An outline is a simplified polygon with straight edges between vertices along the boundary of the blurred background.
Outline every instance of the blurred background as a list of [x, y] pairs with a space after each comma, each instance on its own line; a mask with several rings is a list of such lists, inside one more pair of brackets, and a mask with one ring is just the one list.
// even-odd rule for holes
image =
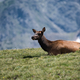
[[37, 41], [34, 41], [30, 38], [35, 34], [32, 31], [33, 28], [37, 30], [42, 30], [43, 27], [46, 27], [46, 32], [43, 34], [45, 35], [47, 39], [52, 40], [59, 40], [57, 39], [63, 40], [80, 41], [80, 0], [0, 0], [0, 50], [9, 49], [15, 49], [32, 48], [36, 48], [40, 47]]

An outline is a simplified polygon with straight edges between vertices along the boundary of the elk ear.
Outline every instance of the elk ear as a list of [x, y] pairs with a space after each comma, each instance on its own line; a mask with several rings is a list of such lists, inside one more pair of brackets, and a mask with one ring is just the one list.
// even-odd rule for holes
[[45, 30], [45, 26], [42, 30], [42, 32], [45, 32], [46, 28]]
[[36, 30], [34, 29], [31, 30], [35, 33], [36, 33]]

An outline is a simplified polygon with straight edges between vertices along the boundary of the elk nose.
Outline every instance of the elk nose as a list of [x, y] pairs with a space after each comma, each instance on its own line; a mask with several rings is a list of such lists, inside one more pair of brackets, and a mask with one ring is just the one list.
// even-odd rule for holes
[[31, 38], [34, 40], [34, 39], [33, 35]]

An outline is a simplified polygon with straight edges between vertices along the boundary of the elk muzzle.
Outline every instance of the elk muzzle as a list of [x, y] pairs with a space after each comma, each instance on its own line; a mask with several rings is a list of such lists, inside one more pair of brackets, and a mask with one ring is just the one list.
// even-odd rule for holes
[[33, 39], [31, 40], [35, 40], [34, 36], [30, 37]]
[[36, 35], [31, 37], [33, 41], [34, 40], [38, 40], [38, 36]]

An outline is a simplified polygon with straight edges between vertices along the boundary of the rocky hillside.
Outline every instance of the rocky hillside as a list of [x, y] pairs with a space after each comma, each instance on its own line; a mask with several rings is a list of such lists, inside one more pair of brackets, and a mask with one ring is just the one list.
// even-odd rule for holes
[[[80, 29], [80, 0], [48, 0], [1, 0], [0, 3], [0, 49], [7, 49], [24, 48], [39, 47], [38, 43], [36, 41], [32, 41], [31, 38], [32, 34], [33, 36], [32, 28], [34, 28], [38, 30], [41, 30], [44, 26], [46, 27], [46, 31], [45, 35], [48, 39], [53, 40], [59, 39], [70, 40], [74, 40], [76, 38], [77, 34]], [[37, 46], [34, 46], [35, 45]]]

